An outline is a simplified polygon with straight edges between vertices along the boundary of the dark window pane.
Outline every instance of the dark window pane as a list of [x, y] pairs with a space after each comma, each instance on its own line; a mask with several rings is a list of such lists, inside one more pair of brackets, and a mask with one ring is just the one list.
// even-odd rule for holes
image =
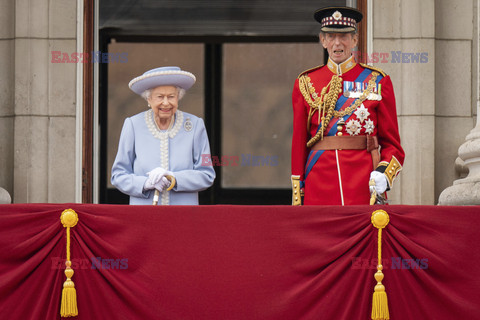
[[288, 188], [290, 184], [290, 160], [292, 120], [291, 94], [294, 82], [299, 72], [323, 63], [323, 51], [320, 45], [316, 43], [243, 43], [241, 44], [224, 44], [222, 118], [222, 154], [229, 159], [238, 159], [238, 166], [233, 166], [230, 160], [229, 165], [222, 167], [222, 187], [229, 188]]

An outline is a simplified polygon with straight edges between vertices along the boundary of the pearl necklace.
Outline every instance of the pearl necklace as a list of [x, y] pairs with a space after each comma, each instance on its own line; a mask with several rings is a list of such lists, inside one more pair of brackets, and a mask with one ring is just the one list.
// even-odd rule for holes
[[[182, 111], [177, 110], [174, 116], [174, 121], [175, 123], [172, 127], [171, 123], [167, 130], [160, 130], [157, 125], [154, 119], [154, 115], [151, 109], [145, 112], [145, 119], [147, 127], [154, 137], [160, 140], [161, 158], [160, 166], [166, 170], [169, 170], [169, 137], [170, 139], [174, 138], [179, 131], [183, 122], [184, 115]], [[169, 205], [169, 192], [163, 190], [161, 198], [161, 205]]]

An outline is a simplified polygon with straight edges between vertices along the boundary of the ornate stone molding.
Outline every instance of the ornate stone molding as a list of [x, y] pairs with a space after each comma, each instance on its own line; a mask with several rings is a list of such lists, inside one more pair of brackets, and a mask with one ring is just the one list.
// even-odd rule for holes
[[7, 190], [3, 189], [5, 188], [0, 187], [0, 204], [10, 204], [11, 202], [11, 197]]
[[447, 188], [440, 194], [439, 201], [439, 205], [480, 205], [480, 128], [478, 120], [478, 114], [480, 107], [480, 103], [477, 107], [477, 126], [467, 135], [466, 140], [459, 148], [458, 154], [460, 159], [463, 160], [465, 166], [468, 170], [468, 174], [465, 178], [459, 179], [454, 181], [452, 186]]

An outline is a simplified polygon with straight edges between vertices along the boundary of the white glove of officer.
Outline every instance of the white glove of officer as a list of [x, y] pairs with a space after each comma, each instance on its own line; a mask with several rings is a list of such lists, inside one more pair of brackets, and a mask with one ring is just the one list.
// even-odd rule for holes
[[160, 182], [160, 181], [165, 175], [167, 171], [160, 167], [158, 167], [147, 173], [148, 177], [144, 185], [144, 190], [147, 190], [154, 189], [156, 184]]
[[170, 186], [171, 183], [165, 176], [161, 178], [159, 182], [155, 184], [154, 188], [158, 190], [159, 192], [163, 192], [165, 190]]
[[381, 195], [382, 194], [386, 191], [387, 187], [387, 178], [383, 173], [376, 171], [372, 171], [370, 175], [370, 180], [374, 180], [375, 182], [375, 186], [370, 186], [370, 193], [372, 193], [374, 189], [375, 190], [377, 195]]

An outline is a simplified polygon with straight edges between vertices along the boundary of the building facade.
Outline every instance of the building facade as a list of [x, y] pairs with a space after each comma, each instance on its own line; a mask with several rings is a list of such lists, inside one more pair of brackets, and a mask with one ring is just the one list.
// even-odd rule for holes
[[[96, 115], [101, 107], [101, 87], [94, 68], [91, 82], [85, 81], [84, 63], [72, 60], [71, 53], [85, 53], [85, 38], [91, 36], [98, 41], [100, 4], [95, 2], [88, 6], [81, 0], [3, 0], [0, 5], [0, 187], [8, 191], [14, 203], [30, 203], [34, 202], [57, 203], [85, 201], [85, 192], [93, 194], [87, 201], [102, 202], [99, 196], [105, 186], [97, 179], [108, 170], [100, 166], [98, 126]], [[401, 138], [406, 154], [404, 168], [388, 197], [393, 204], [437, 205], [440, 194], [457, 179], [465, 175], [467, 170], [458, 156], [458, 150], [469, 133], [475, 128], [479, 100], [479, 0], [438, 0], [416, 1], [385, 0], [349, 1], [354, 5], [362, 2], [366, 6], [367, 52], [356, 52], [391, 76], [396, 95]], [[90, 153], [86, 153], [85, 124], [89, 121], [93, 129]], [[93, 35], [89, 35], [85, 15], [93, 7]], [[85, 184], [86, 162], [91, 163], [92, 182]], [[70, 61], [64, 63], [55, 52], [70, 53]], [[85, 97], [86, 83], [92, 93], [92, 106]], [[287, 180], [279, 185], [287, 194], [289, 172], [285, 172]], [[90, 120], [85, 118], [86, 105], [94, 111]], [[316, 26], [311, 15], [305, 15], [308, 22], [314, 30]], [[325, 1], [320, 1], [318, 7], [322, 6]], [[242, 41], [249, 35], [245, 32]], [[289, 158], [289, 154], [278, 155]]]

